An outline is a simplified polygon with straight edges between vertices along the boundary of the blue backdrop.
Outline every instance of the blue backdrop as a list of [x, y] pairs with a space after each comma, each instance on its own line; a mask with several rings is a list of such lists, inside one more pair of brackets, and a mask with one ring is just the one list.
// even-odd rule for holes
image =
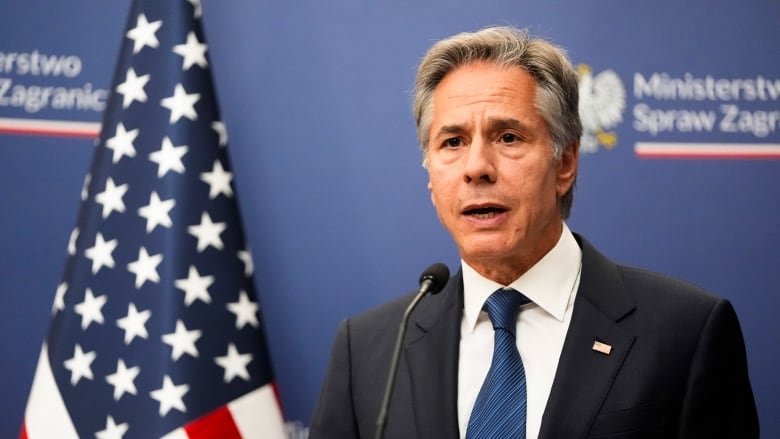
[[[410, 110], [415, 65], [436, 39], [495, 23], [528, 28], [565, 46], [574, 62], [590, 66], [594, 74], [610, 69], [619, 75], [627, 95], [622, 121], [610, 129], [617, 136], [617, 146], [583, 154], [571, 225], [614, 259], [683, 277], [733, 301], [745, 332], [751, 375], [765, 437], [780, 437], [780, 330], [778, 286], [780, 282], [780, 159], [780, 34], [778, 2], [687, 1], [683, 2], [553, 1], [399, 1], [389, 2], [336, 1], [260, 2], [203, 2], [206, 35], [223, 117], [228, 127], [237, 192], [256, 264], [256, 282], [286, 418], [307, 424], [319, 389], [337, 322], [415, 287], [420, 270], [437, 260], [456, 268], [459, 256], [430, 204]], [[22, 120], [99, 122], [101, 90], [108, 88], [130, 2], [28, 0], [4, 5], [0, 20], [0, 237], [3, 249], [0, 264], [0, 353], [2, 387], [0, 437], [17, 436], [56, 287], [64, 266], [68, 237], [75, 223], [82, 183], [94, 146], [90, 138], [9, 134]], [[683, 146], [692, 157], [653, 157], [636, 149], [648, 143]], [[41, 97], [41, 87], [63, 87], [82, 97], [79, 102]], [[703, 157], [702, 143], [730, 143], [728, 158]], [[746, 159], [757, 143], [764, 152]]]

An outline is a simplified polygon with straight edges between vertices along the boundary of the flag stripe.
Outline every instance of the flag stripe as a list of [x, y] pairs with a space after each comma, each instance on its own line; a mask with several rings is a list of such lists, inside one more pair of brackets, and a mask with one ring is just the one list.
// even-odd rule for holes
[[33, 384], [25, 413], [24, 437], [31, 439], [42, 439], [55, 437], [59, 439], [78, 439], [78, 435], [69, 416], [65, 405], [54, 378], [49, 361], [47, 346], [45, 342], [41, 350]]
[[227, 407], [224, 406], [187, 425], [184, 429], [190, 439], [207, 439], [217, 437], [224, 439], [241, 439], [241, 436]]
[[[286, 437], [286, 432], [280, 407], [275, 391], [275, 385], [269, 383], [231, 402], [228, 406], [238, 429], [244, 438], [255, 438]], [[262, 417], [257, 413], [263, 413]]]

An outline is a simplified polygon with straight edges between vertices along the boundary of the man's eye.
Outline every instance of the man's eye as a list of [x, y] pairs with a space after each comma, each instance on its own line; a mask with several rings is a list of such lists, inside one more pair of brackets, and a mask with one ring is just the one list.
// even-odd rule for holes
[[509, 133], [504, 133], [500, 138], [503, 143], [511, 143], [516, 142], [520, 139], [515, 134]]
[[446, 140], [445, 139], [444, 145], [450, 147], [457, 147], [462, 145], [461, 139], [459, 138], [450, 138]]

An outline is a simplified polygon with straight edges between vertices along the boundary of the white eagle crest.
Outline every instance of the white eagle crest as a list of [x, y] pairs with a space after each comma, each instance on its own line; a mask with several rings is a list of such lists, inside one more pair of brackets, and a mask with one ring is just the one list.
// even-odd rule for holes
[[626, 94], [622, 81], [614, 71], [610, 70], [603, 71], [594, 77], [589, 66], [583, 64], [577, 67], [579, 78], [579, 112], [583, 127], [583, 133], [579, 150], [586, 153], [592, 153], [597, 151], [600, 145], [607, 148], [613, 148], [617, 143], [617, 133], [605, 131], [612, 128], [622, 121], [622, 115], [625, 108]]

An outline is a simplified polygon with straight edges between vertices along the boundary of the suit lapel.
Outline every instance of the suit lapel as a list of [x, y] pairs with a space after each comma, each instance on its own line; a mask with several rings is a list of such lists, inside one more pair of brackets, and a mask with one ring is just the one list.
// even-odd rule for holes
[[448, 283], [440, 294], [425, 298], [415, 311], [408, 329], [407, 340], [404, 353], [411, 382], [414, 415], [419, 438], [449, 438], [458, 437], [457, 407], [457, 379], [460, 325], [462, 310], [462, 276], [458, 272]]
[[[589, 429], [635, 338], [617, 324], [621, 319], [632, 312], [635, 307], [630, 297], [624, 289], [615, 265], [597, 251], [584, 239], [576, 235], [583, 251], [583, 264], [580, 284], [574, 306], [572, 318], [564, 344], [555, 378], [543, 417], [539, 438], [584, 437]], [[594, 349], [594, 342], [604, 343], [600, 349]], [[611, 346], [609, 353], [599, 352], [605, 350], [605, 345]]]

